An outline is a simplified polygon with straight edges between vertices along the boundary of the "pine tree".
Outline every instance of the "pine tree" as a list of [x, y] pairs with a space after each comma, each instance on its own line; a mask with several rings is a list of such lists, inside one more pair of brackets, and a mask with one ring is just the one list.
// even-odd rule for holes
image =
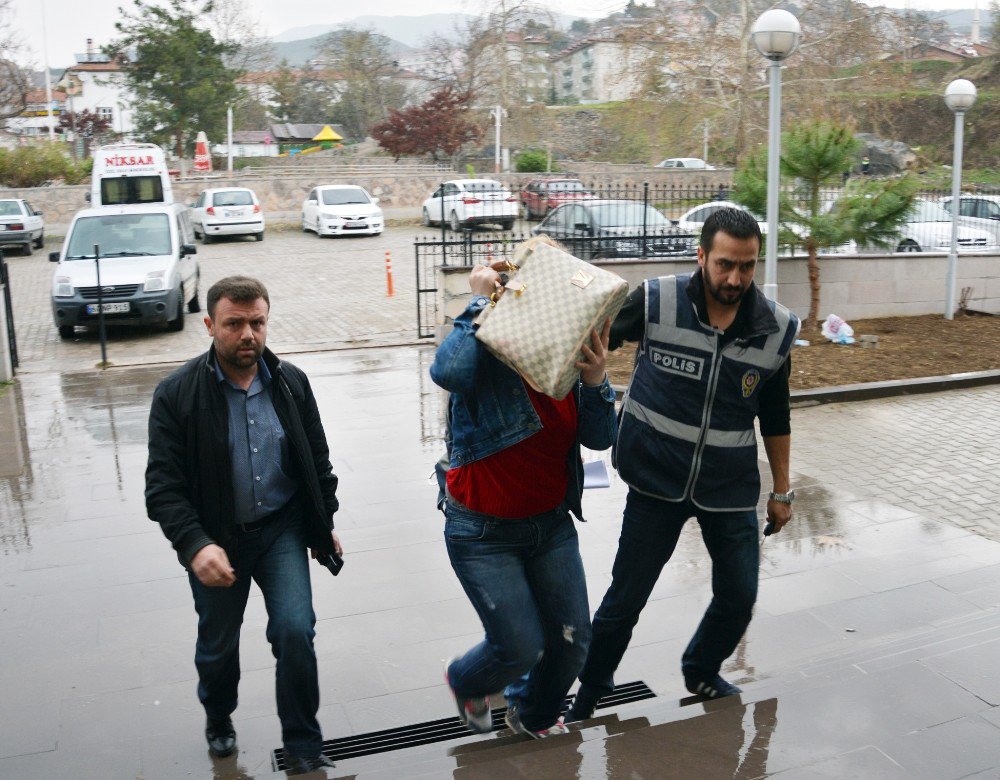
[[[779, 198], [780, 243], [802, 244], [807, 253], [811, 296], [807, 327], [818, 327], [820, 300], [819, 250], [852, 242], [861, 247], [894, 247], [898, 237], [898, 230], [907, 219], [918, 184], [913, 178], [850, 180], [839, 197], [832, 201], [832, 188], [839, 186], [845, 171], [850, 171], [860, 151], [860, 143], [846, 126], [824, 121], [817, 121], [797, 126], [782, 135], [782, 153], [780, 164], [782, 183]], [[746, 160], [734, 176], [736, 199], [756, 213], [765, 213], [767, 197], [767, 155], [765, 151]]]

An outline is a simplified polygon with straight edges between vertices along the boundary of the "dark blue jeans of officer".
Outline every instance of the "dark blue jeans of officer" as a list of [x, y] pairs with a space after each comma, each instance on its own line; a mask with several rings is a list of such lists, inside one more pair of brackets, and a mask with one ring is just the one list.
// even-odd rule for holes
[[576, 528], [570, 514], [562, 508], [521, 520], [495, 518], [457, 505], [449, 499], [446, 509], [445, 537], [451, 564], [483, 624], [486, 638], [450, 665], [450, 682], [460, 696], [485, 696], [505, 688], [506, 701], [519, 707], [522, 722], [530, 731], [551, 727], [560, 715], [566, 695], [584, 662], [590, 637], [589, 606]]
[[687, 679], [706, 680], [718, 674], [723, 662], [733, 653], [750, 622], [757, 595], [759, 562], [758, 522], [755, 511], [707, 512], [687, 503], [666, 502], [629, 490], [619, 544], [612, 574], [612, 583], [594, 617], [592, 644], [579, 680], [594, 694], [605, 695], [614, 690], [613, 676], [629, 644], [633, 630], [663, 568], [672, 555], [684, 524], [693, 516], [697, 518], [703, 539], [712, 561], [712, 601], [682, 657], [682, 671]]
[[239, 531], [231, 561], [236, 573], [236, 581], [231, 587], [206, 587], [189, 573], [196, 609], [199, 616], [195, 661], [199, 676], [198, 695], [209, 718], [221, 719], [230, 715], [237, 707], [237, 688], [240, 677], [239, 654], [240, 631], [252, 580], [256, 582], [262, 591], [268, 616], [266, 634], [276, 661], [276, 685], [277, 705], [285, 751], [294, 756], [307, 757], [318, 755], [322, 747], [322, 735], [316, 716], [319, 705], [317, 662], [313, 644], [315, 624], [306, 544], [302, 530], [302, 520], [299, 511], [284, 509], [259, 529], [251, 532]]

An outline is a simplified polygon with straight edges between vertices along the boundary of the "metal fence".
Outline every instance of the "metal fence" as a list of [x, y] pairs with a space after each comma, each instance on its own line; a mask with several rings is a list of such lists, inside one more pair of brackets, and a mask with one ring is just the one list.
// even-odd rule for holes
[[[415, 240], [417, 287], [418, 328], [420, 337], [433, 336], [437, 318], [436, 268], [469, 265], [506, 258], [515, 244], [537, 233], [552, 237], [581, 259], [663, 259], [695, 255], [702, 226], [711, 214], [725, 206], [739, 206], [739, 194], [729, 188], [648, 183], [607, 185], [551, 175], [526, 182], [520, 189], [508, 189], [502, 182], [483, 179], [443, 182], [422, 207], [423, 224], [437, 233]], [[947, 192], [929, 190], [918, 194], [909, 218], [881, 251], [900, 252], [948, 251], [951, 238], [951, 195]], [[1000, 251], [1000, 189], [962, 193], [957, 237], [959, 252]], [[820, 212], [831, 211], [842, 197], [871, 181], [866, 176], [843, 187], [826, 188], [817, 193]], [[782, 225], [779, 254], [783, 256], [802, 250], [803, 229], [794, 224]], [[801, 200], [800, 192], [791, 186], [782, 193], [799, 212], [810, 212], [814, 206]], [[820, 250], [831, 253], [871, 251], [876, 248], [850, 242]], [[765, 233], [765, 216], [755, 215]]]
[[12, 366], [15, 369], [19, 367], [19, 362], [16, 339], [13, 310], [11, 296], [10, 280], [8, 270], [4, 257], [3, 250], [0, 250], [0, 286], [3, 290], [5, 307], [7, 332], [9, 352]]

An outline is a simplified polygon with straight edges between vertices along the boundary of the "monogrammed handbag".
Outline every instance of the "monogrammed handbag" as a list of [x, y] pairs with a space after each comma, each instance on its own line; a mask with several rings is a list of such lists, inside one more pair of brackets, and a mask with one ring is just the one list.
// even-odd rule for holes
[[592, 331], [601, 329], [605, 320], [616, 316], [627, 295], [627, 283], [617, 275], [580, 260], [567, 252], [539, 238], [530, 239], [515, 250], [516, 271], [506, 283], [504, 292], [493, 306], [484, 309], [478, 319], [477, 338], [500, 360], [517, 372], [536, 390], [557, 399], [563, 399], [574, 386], [580, 374], [574, 363], [582, 359], [582, 345], [590, 342]]

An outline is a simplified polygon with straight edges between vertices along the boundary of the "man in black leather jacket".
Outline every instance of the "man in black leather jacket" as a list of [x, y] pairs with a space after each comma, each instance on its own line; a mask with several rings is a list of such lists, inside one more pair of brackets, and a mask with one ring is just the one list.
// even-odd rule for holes
[[212, 756], [229, 756], [237, 747], [231, 716], [236, 707], [239, 676], [239, 633], [252, 579], [261, 587], [268, 613], [267, 636], [276, 659], [277, 705], [289, 767], [305, 771], [332, 764], [322, 754], [322, 736], [316, 716], [319, 704], [318, 679], [313, 641], [315, 624], [306, 548], [317, 554], [343, 553], [331, 519], [339, 506], [325, 433], [309, 382], [303, 371], [279, 359], [265, 347], [269, 297], [261, 282], [247, 277], [227, 277], [209, 289], [205, 322], [213, 341], [212, 348], [168, 376], [155, 391], [149, 416], [149, 452], [145, 493], [148, 516], [160, 525], [187, 570], [199, 619], [195, 661], [199, 675], [198, 695], [207, 715], [206, 737]]

